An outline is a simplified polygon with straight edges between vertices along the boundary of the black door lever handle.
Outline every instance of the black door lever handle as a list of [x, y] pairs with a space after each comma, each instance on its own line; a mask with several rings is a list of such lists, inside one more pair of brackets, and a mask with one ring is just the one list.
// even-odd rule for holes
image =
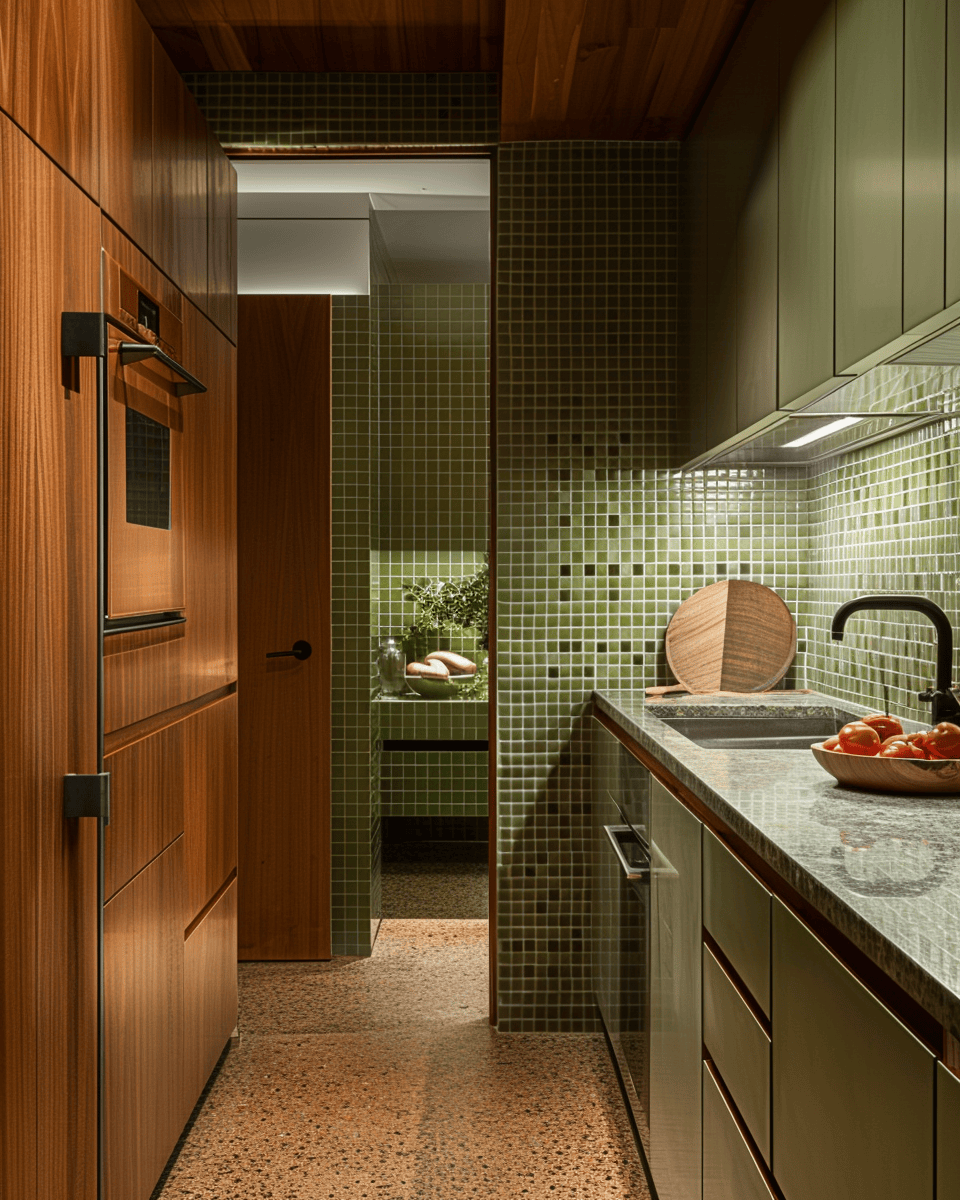
[[291, 650], [267, 653], [266, 658], [294, 657], [302, 661], [308, 659], [312, 653], [312, 647], [309, 642], [302, 640], [298, 640], [294, 644]]

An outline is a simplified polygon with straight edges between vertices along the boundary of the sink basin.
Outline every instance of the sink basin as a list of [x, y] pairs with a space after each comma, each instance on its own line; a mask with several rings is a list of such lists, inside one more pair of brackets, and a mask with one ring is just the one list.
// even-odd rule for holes
[[662, 717], [663, 722], [702, 748], [720, 750], [747, 750], [758, 749], [781, 750], [808, 750], [811, 744], [822, 740], [835, 734], [844, 723], [855, 718], [839, 713], [834, 716], [718, 717]]

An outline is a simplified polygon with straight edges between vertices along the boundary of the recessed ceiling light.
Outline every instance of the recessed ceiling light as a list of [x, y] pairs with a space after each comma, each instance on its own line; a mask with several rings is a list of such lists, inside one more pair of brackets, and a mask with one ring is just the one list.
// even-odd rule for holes
[[863, 421], [862, 417], [843, 417], [802, 436], [784, 444], [784, 448], [798, 448], [823, 439], [838, 431]]

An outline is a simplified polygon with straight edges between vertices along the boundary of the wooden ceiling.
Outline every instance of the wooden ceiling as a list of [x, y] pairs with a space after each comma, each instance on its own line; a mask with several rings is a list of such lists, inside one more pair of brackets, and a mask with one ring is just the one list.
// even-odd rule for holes
[[138, 0], [143, 11], [180, 71], [454, 72], [499, 71], [502, 75], [502, 140], [678, 138], [684, 136], [742, 22], [751, 0]]

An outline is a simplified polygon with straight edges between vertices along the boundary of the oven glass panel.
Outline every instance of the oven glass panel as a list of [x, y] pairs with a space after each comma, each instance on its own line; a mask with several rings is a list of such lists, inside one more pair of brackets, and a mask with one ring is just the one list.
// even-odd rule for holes
[[126, 519], [128, 523], [160, 529], [171, 529], [170, 440], [170, 431], [168, 427], [127, 406], [126, 411]]

